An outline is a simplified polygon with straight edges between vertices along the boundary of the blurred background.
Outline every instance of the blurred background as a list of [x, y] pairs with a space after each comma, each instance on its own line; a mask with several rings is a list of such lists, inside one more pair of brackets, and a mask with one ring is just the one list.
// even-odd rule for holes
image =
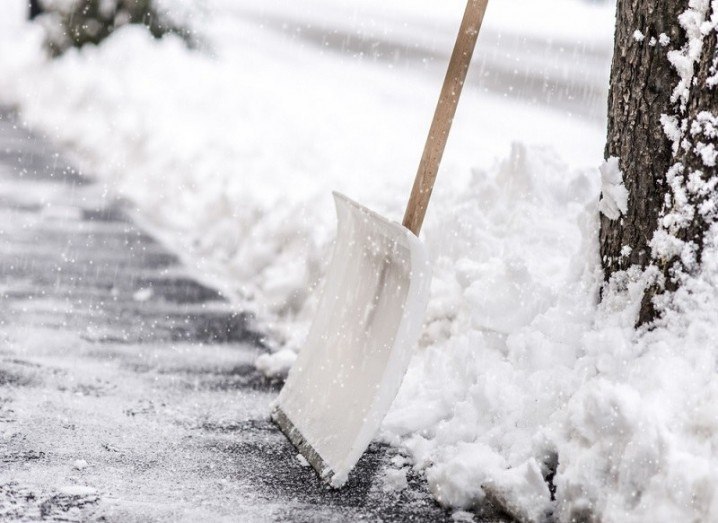
[[[0, 104], [14, 107], [31, 128], [44, 133], [71, 155], [81, 170], [104, 183], [108, 193], [129, 200], [146, 222], [230, 296], [268, 308], [268, 317], [310, 317], [309, 290], [321, 275], [334, 229], [331, 190], [338, 190], [389, 216], [400, 216], [412, 182], [465, 4], [460, 0], [40, 0], [6, 0], [0, 27]], [[522, 175], [520, 194], [537, 196], [537, 187], [564, 179], [569, 169], [591, 169], [586, 181], [561, 188], [560, 201], [582, 201], [598, 189], [595, 167], [602, 162], [615, 4], [609, 1], [569, 0], [492, 0], [489, 6], [427, 221], [428, 238], [468, 190], [479, 173], [494, 172], [507, 159]], [[497, 241], [508, 233], [498, 229], [487, 235]], [[495, 249], [474, 238], [474, 248]], [[545, 239], [552, 249], [554, 234]]]
[[[72, 48], [99, 44], [127, 25], [143, 27], [155, 38], [171, 35], [196, 52], [222, 60], [241, 57], [250, 48], [270, 68], [289, 54], [296, 54], [295, 67], [313, 71], [317, 83], [330, 74], [338, 84], [333, 99], [350, 98], [356, 82], [341, 83], [342, 71], [376, 70], [393, 85], [391, 96], [401, 98], [403, 89], [419, 83], [440, 84], [464, 4], [461, 0], [380, 1], [314, 0], [295, 2], [284, 0], [180, 0], [31, 0], [7, 0], [4, 54], [15, 54], [11, 34], [18, 35], [9, 28], [28, 16], [43, 28], [43, 47], [49, 55], [57, 58]], [[541, 121], [553, 118], [579, 122], [601, 129], [605, 120], [608, 71], [610, 60], [614, 3], [608, 0], [516, 0], [491, 3], [469, 82], [468, 99], [488, 107], [483, 113], [488, 117], [501, 112], [504, 122], [488, 121], [489, 125], [474, 125], [477, 133], [497, 134], [497, 124], [508, 138], [536, 140], [547, 131], [556, 131], [555, 126]], [[307, 87], [287, 69], [283, 75], [287, 91], [302, 100], [299, 90]], [[564, 155], [572, 160], [581, 158], [580, 143], [574, 137]], [[595, 146], [587, 136], [584, 145], [595, 151]]]

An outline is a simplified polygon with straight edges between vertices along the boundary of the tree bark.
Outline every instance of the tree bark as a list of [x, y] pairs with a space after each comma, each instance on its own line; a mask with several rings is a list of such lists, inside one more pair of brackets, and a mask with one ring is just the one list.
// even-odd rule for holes
[[31, 21], [43, 13], [43, 9], [40, 4], [40, 0], [29, 0], [29, 9], [28, 16]]
[[[716, 30], [713, 26], [702, 40], [702, 47], [694, 66], [696, 72], [689, 83], [686, 98], [676, 97], [674, 90], [682, 78], [669, 60], [669, 53], [685, 51], [690, 34], [678, 18], [689, 8], [689, 0], [618, 0], [614, 51], [608, 106], [608, 131], [605, 158], [618, 157], [624, 183], [629, 194], [627, 212], [615, 221], [602, 214], [600, 236], [602, 264], [606, 281], [618, 272], [637, 266], [643, 269], [655, 267], [659, 278], [646, 290], [638, 320], [639, 325], [654, 320], [658, 313], [653, 300], [654, 296], [677, 288], [685, 274], [695, 271], [700, 262], [704, 235], [715, 216], [697, 211], [706, 200], [715, 199], [715, 190], [694, 191], [687, 180], [692, 176], [706, 182], [716, 175], [715, 164], [701, 152], [708, 143], [716, 143], [716, 138], [705, 133], [694, 133], [695, 126], [707, 118], [701, 112], [718, 113], [718, 97], [715, 89], [708, 80], [715, 71]], [[685, 244], [682, 254], [652, 251], [651, 242], [657, 231], [662, 231]], [[678, 124], [681, 137], [669, 139], [662, 124], [672, 116]], [[710, 21], [710, 7], [704, 18]]]

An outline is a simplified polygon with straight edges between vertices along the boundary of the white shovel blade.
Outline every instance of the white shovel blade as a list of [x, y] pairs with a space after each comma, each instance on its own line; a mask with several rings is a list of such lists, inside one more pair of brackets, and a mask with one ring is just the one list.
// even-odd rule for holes
[[371, 442], [397, 393], [406, 371], [422, 324], [428, 299], [431, 272], [426, 251], [419, 239], [400, 224], [391, 222], [340, 194], [334, 193], [338, 222], [338, 236], [316, 315], [305, 343], [278, 398], [272, 418], [323, 478], [337, 488], [346, 482], [349, 473]]

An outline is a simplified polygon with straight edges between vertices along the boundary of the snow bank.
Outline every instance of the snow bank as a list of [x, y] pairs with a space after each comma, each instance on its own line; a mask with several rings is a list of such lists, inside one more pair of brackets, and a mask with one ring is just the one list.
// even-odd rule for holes
[[[603, 144], [603, 129], [558, 113], [471, 90], [463, 102], [423, 233], [435, 267], [431, 303], [419, 349], [381, 434], [384, 439], [400, 446], [427, 478], [438, 501], [459, 508], [469, 508], [489, 497], [525, 521], [540, 521], [553, 511], [565, 522], [591, 515], [609, 521], [717, 519], [718, 381], [715, 376], [715, 323], [718, 247], [709, 246], [704, 275], [681, 293], [675, 309], [655, 331], [636, 334], [633, 327], [643, 280], [630, 274], [607, 290], [602, 305], [596, 306], [601, 280], [598, 261], [597, 228], [600, 183], [598, 170], [569, 168], [560, 158], [598, 165]], [[316, 306], [312, 295], [325, 268], [335, 228], [330, 190], [338, 189], [387, 216], [400, 217], [435, 100], [436, 85], [419, 74], [313, 52], [285, 36], [272, 36], [240, 16], [218, 16], [209, 23], [211, 55], [188, 52], [178, 40], [153, 41], [138, 28], [125, 28], [100, 47], [69, 53], [54, 64], [45, 63], [37, 53], [38, 35], [29, 29], [11, 32], [16, 52], [0, 54], [0, 89], [6, 101], [18, 103], [25, 119], [73, 149], [88, 172], [96, 173], [111, 193], [125, 196], [137, 207], [138, 215], [243, 306], [252, 307], [273, 333], [278, 355], [258, 363], [269, 374], [281, 373], [292, 361]], [[604, 171], [604, 196], [611, 193], [611, 211], [625, 206], [618, 173]], [[387, 485], [402, 487], [404, 472], [387, 472]], [[557, 493], [553, 502], [546, 479], [551, 477]], [[549, 139], [559, 153], [540, 145]]]
[[[598, 185], [596, 172], [572, 172], [549, 152], [515, 146], [511, 156], [492, 173], [478, 173], [457, 203], [454, 214], [444, 216], [437, 229], [426, 233], [429, 246], [437, 249], [434, 288], [423, 342], [385, 425], [385, 438], [410, 450], [418, 467], [426, 468], [430, 485], [439, 501], [466, 509], [490, 496], [528, 521], [541, 521], [551, 509], [550, 492], [544, 480], [556, 462], [556, 441], [547, 437], [545, 428], [580, 384], [584, 373], [577, 368], [583, 336], [593, 320], [600, 275], [597, 262], [596, 223]], [[458, 230], [457, 237], [446, 239], [445, 230]]]
[[[596, 178], [573, 173], [542, 155], [518, 147], [493, 177], [478, 178], [466, 194], [466, 206], [458, 205], [458, 213], [472, 231], [465, 245], [453, 237], [438, 251], [435, 287], [423, 343], [384, 427], [384, 437], [413, 455], [415, 466], [425, 469], [432, 491], [442, 503], [467, 509], [487, 497], [498, 501], [523, 521], [541, 521], [553, 510], [562, 522], [597, 518], [606, 521], [712, 521], [718, 518], [718, 426], [715, 312], [718, 308], [718, 260], [715, 237], [705, 252], [706, 261], [699, 278], [678, 293], [675, 306], [656, 329], [637, 333], [634, 328], [646, 276], [631, 272], [605, 289], [601, 306], [596, 306], [601, 277], [598, 260]], [[555, 472], [556, 501], [552, 503], [545, 479]], [[455, 229], [455, 217], [446, 217], [437, 232]], [[510, 226], [499, 230], [494, 227], [510, 217]]]

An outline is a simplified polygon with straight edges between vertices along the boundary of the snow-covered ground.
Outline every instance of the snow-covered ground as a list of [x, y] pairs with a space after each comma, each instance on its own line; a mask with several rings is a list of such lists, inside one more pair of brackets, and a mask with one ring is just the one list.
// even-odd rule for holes
[[[435, 264], [432, 296], [420, 346], [381, 436], [404, 450], [425, 474], [439, 502], [468, 508], [489, 494], [525, 520], [538, 520], [552, 507], [564, 521], [592, 512], [607, 521], [709, 520], [718, 518], [718, 461], [715, 358], [710, 342], [711, 292], [690, 323], [678, 313], [663, 327], [641, 336], [633, 331], [636, 289], [609, 290], [602, 306], [596, 306], [600, 280], [597, 241], [599, 173], [605, 136], [604, 112], [614, 8], [572, 0], [515, 0], [490, 3], [468, 89], [463, 98], [422, 235]], [[267, 371], [281, 370], [301, 344], [316, 304], [313, 293], [326, 267], [335, 227], [330, 190], [338, 190], [386, 216], [401, 218], [461, 11], [463, 2], [310, 0], [207, 0], [197, 23], [208, 49], [191, 53], [176, 39], [153, 41], [139, 28], [123, 28], [102, 46], [71, 53], [50, 64], [39, 56], [39, 31], [21, 24], [22, 2], [17, 0], [0, 37], [0, 101], [19, 105], [22, 117], [73, 150], [84, 169], [133, 202], [140, 217], [210, 280], [257, 313], [274, 337], [279, 356], [259, 362]], [[557, 465], [555, 503], [543, 479]]]

